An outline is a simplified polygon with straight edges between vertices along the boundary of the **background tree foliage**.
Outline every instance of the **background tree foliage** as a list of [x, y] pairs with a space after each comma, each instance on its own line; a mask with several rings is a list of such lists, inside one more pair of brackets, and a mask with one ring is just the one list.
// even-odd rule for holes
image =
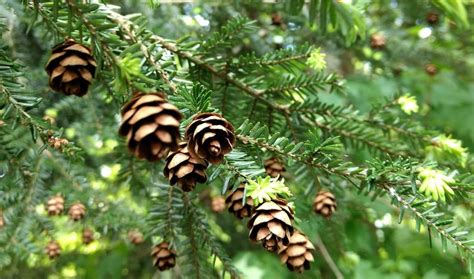
[[[474, 4], [470, 1], [455, 0], [411, 1], [334, 1], [330, 0], [242, 1], [189, 1], [183, 4], [172, 1], [29, 1], [0, 0], [0, 30], [2, 34], [0, 59], [0, 278], [341, 278], [469, 278], [473, 259], [472, 214], [474, 127], [474, 38], [473, 34]], [[189, 194], [169, 185], [162, 173], [164, 162], [150, 163], [136, 159], [128, 153], [124, 139], [117, 135], [120, 108], [136, 90], [150, 91], [162, 89], [185, 116], [183, 130], [196, 112], [219, 111], [237, 128], [238, 145], [222, 164], [208, 168], [208, 181]], [[224, 212], [217, 214], [209, 210], [209, 199], [223, 194], [247, 180], [264, 175], [263, 161], [275, 155], [286, 164], [285, 182], [292, 191], [298, 226], [316, 246], [312, 268], [299, 276], [280, 264], [277, 256], [248, 241], [247, 224]], [[98, 66], [94, 82], [85, 98], [68, 97], [50, 91], [44, 69], [52, 47], [70, 37], [91, 47]], [[86, 219], [72, 223], [66, 216], [48, 217], [44, 206], [49, 197], [62, 193], [67, 208], [77, 200], [87, 206]], [[151, 264], [150, 248], [164, 239], [173, 242], [179, 256], [175, 269], [160, 274]], [[335, 194], [339, 210], [328, 220], [312, 212], [312, 199], [320, 189], [327, 189]], [[54, 261], [47, 259], [43, 248], [54, 238], [62, 246], [62, 255]], [[126, 237], [131, 230], [143, 231], [145, 242], [135, 247]], [[96, 240], [88, 245], [81, 244], [81, 233], [85, 227], [94, 229]], [[374, 33], [385, 38], [384, 46], [371, 48]], [[432, 63], [438, 72], [430, 76], [424, 68]], [[50, 143], [61, 138], [69, 142], [58, 147]], [[431, 12], [438, 16], [436, 23], [426, 18]]]

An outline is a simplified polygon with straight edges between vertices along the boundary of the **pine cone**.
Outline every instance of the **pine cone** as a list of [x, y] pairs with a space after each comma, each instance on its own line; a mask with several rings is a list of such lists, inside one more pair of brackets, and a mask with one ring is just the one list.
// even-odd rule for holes
[[46, 245], [45, 252], [49, 257], [51, 259], [53, 259], [61, 255], [61, 248], [57, 242], [53, 240]]
[[186, 192], [193, 190], [197, 183], [202, 183], [206, 182], [207, 178], [205, 170], [207, 169], [208, 163], [204, 160], [194, 156], [189, 151], [188, 147], [185, 142], [184, 142], [179, 145], [179, 150], [170, 153], [166, 159], [164, 174], [169, 180], [171, 185], [175, 185], [177, 183]]
[[89, 86], [95, 74], [97, 64], [91, 53], [91, 49], [72, 40], [66, 40], [66, 41], [54, 47], [52, 51], [52, 54], [46, 65], [46, 70], [49, 76], [49, 84], [52, 89], [56, 91], [61, 92], [67, 95], [71, 95], [82, 96], [86, 94]]
[[180, 138], [179, 126], [182, 116], [178, 109], [173, 105], [167, 102], [163, 94], [161, 93], [143, 94], [141, 93], [134, 96], [122, 109], [122, 123], [119, 130], [119, 134], [127, 137], [128, 149], [134, 154], [140, 158], [150, 161], [156, 161], [167, 155], [170, 149], [174, 150], [178, 147], [178, 143]]
[[3, 212], [4, 211], [0, 210], [0, 229], [4, 227], [5, 225], [4, 217]]
[[384, 36], [376, 33], [377, 34], [372, 34], [371, 38], [370, 39], [370, 45], [372, 49], [379, 50], [384, 49], [386, 45], [386, 40]]
[[224, 211], [226, 207], [226, 205], [224, 197], [220, 196], [216, 196], [218, 197], [213, 197], [211, 201], [211, 210], [216, 213], [220, 213]]
[[283, 245], [287, 245], [289, 241], [289, 238], [293, 231], [292, 220], [294, 219], [293, 214], [293, 210], [288, 206], [286, 201], [282, 200], [274, 200], [272, 201], [264, 202], [255, 209], [248, 223], [248, 226], [250, 230], [249, 237], [252, 241], [262, 241], [264, 247], [270, 251], [276, 251], [278, 242], [282, 242]]
[[94, 241], [94, 234], [93, 230], [89, 229], [90, 228], [85, 228], [83, 231], [82, 236], [82, 240], [85, 245], [87, 245]]
[[433, 76], [434, 76], [438, 73], [436, 65], [430, 63], [430, 64], [425, 65], [425, 71], [428, 75]]
[[144, 239], [143, 234], [136, 230], [132, 231], [131, 230], [128, 234], [128, 237], [129, 241], [135, 245], [138, 245], [144, 242]]
[[163, 271], [174, 267], [176, 262], [176, 251], [170, 249], [170, 244], [167, 242], [161, 242], [160, 244], [156, 245], [153, 249], [151, 254], [154, 259], [153, 260], [153, 264], [161, 271]]
[[295, 231], [291, 236], [289, 240], [289, 244], [285, 246], [284, 245], [280, 245], [278, 253], [282, 264], [286, 264], [289, 270], [293, 271], [302, 272], [306, 270], [310, 269], [310, 262], [314, 262], [314, 259], [311, 251], [315, 249], [312, 243], [301, 232]]
[[264, 161], [264, 167], [267, 174], [272, 177], [277, 177], [282, 175], [286, 170], [284, 166], [278, 158], [273, 157], [268, 159]]
[[226, 203], [228, 204], [228, 211], [234, 214], [237, 218], [242, 219], [245, 217], [249, 217], [252, 211], [253, 207], [253, 201], [251, 197], [247, 197], [244, 205], [243, 202], [245, 186], [242, 184], [230, 194], [228, 195], [226, 199]]
[[334, 213], [337, 207], [336, 201], [334, 195], [331, 193], [327, 191], [320, 191], [316, 196], [313, 202], [313, 209], [316, 213], [328, 218]]
[[188, 141], [189, 151], [199, 157], [208, 161], [213, 164], [219, 163], [223, 160], [223, 156], [231, 151], [235, 143], [234, 128], [230, 123], [219, 114], [215, 113], [202, 113], [195, 116], [192, 123], [186, 128], [186, 138]]
[[271, 17], [272, 25], [277, 26], [281, 26], [283, 24], [283, 20], [281, 15], [277, 13], [272, 13]]
[[439, 19], [439, 17], [438, 13], [432, 11], [430, 12], [426, 15], [426, 20], [430, 25], [434, 25], [438, 23]]
[[50, 216], [55, 216], [59, 215], [63, 212], [64, 208], [64, 198], [59, 195], [57, 195], [52, 197], [47, 201], [47, 205], [46, 205], [49, 217]]
[[80, 203], [74, 203], [69, 209], [68, 213], [70, 217], [73, 221], [78, 221], [84, 218], [86, 211], [86, 209], [84, 205]]

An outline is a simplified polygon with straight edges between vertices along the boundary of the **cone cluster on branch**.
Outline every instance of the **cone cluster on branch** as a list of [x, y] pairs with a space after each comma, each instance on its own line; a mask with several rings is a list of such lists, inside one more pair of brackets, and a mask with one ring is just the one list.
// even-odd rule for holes
[[90, 228], [86, 228], [83, 230], [82, 237], [82, 241], [86, 246], [94, 241], [94, 232]]
[[72, 221], [78, 221], [84, 218], [86, 211], [86, 210], [85, 206], [81, 203], [74, 203], [69, 209], [68, 213]]
[[223, 159], [224, 155], [231, 151], [235, 143], [234, 127], [230, 123], [219, 114], [215, 113], [202, 113], [195, 116], [191, 124], [187, 128], [185, 133], [189, 148], [189, 151], [196, 156], [206, 160], [213, 164], [220, 163]]
[[370, 45], [372, 49], [379, 50], [384, 49], [386, 45], [386, 39], [382, 34], [374, 33], [376, 34], [372, 34], [370, 40]]
[[128, 149], [140, 159], [145, 159], [149, 161], [156, 161], [162, 158], [168, 154], [169, 150], [177, 150], [180, 137], [179, 127], [182, 116], [178, 109], [173, 105], [166, 101], [164, 94], [160, 93], [145, 94], [139, 93], [132, 98], [122, 109], [122, 122], [119, 130], [119, 134], [126, 137]]
[[273, 157], [268, 159], [264, 161], [264, 167], [266, 172], [269, 176], [274, 177], [282, 176], [286, 170], [284, 164], [277, 158]]
[[55, 149], [62, 151], [66, 145], [67, 146], [69, 144], [68, 140], [63, 138], [55, 137], [50, 137], [49, 139], [48, 137], [48, 142], [49, 146]]
[[245, 187], [242, 183], [241, 185], [228, 195], [225, 201], [228, 207], [228, 211], [236, 216], [237, 218], [242, 219], [246, 217], [249, 217], [252, 211], [253, 207], [253, 201], [251, 197], [246, 197], [245, 203], [243, 203], [245, 192]]
[[61, 92], [67, 95], [71, 95], [82, 96], [86, 94], [94, 76], [97, 65], [95, 60], [92, 55], [91, 49], [72, 40], [66, 40], [66, 41], [54, 47], [52, 51], [52, 54], [46, 65], [46, 70], [49, 76], [49, 84], [52, 89], [56, 91]]
[[174, 267], [176, 263], [176, 251], [172, 250], [169, 243], [167, 242], [161, 242], [161, 243], [155, 246], [152, 250], [153, 263], [155, 267], [156, 267], [161, 271], [163, 271]]
[[327, 191], [320, 191], [316, 196], [313, 202], [313, 209], [316, 213], [328, 218], [336, 211], [337, 206], [335, 196], [331, 193]]
[[197, 183], [204, 183], [207, 179], [206, 171], [208, 164], [206, 161], [190, 153], [187, 144], [184, 142], [179, 145], [179, 150], [170, 153], [166, 159], [164, 174], [169, 180], [171, 185], [178, 184], [184, 192], [192, 191], [195, 187]]
[[270, 251], [276, 251], [278, 246], [277, 246], [280, 241], [283, 245], [287, 245], [290, 237], [293, 232], [293, 227], [292, 222], [294, 218], [294, 213], [285, 200], [277, 199], [278, 200], [267, 201], [256, 207], [248, 223], [248, 226], [250, 230], [249, 237], [252, 241], [261, 241], [265, 248]]
[[61, 214], [64, 210], [64, 199], [62, 196], [58, 195], [52, 197], [48, 200], [46, 205], [48, 214], [50, 216], [56, 216]]
[[308, 240], [306, 236], [301, 233], [295, 230], [289, 239], [289, 243], [286, 245], [280, 245], [278, 252], [282, 264], [286, 264], [289, 270], [293, 271], [302, 272], [306, 270], [310, 269], [310, 262], [315, 261], [311, 252], [315, 249], [312, 243]]
[[224, 197], [220, 196], [216, 196], [218, 197], [213, 197], [211, 201], [211, 210], [216, 213], [220, 213], [224, 211], [226, 207], [226, 203]]
[[51, 259], [54, 259], [61, 255], [61, 248], [57, 242], [53, 240], [47, 244], [45, 251], [46, 255]]
[[128, 238], [131, 243], [135, 245], [138, 245], [144, 242], [144, 238], [142, 233], [136, 230], [135, 230], [128, 232]]

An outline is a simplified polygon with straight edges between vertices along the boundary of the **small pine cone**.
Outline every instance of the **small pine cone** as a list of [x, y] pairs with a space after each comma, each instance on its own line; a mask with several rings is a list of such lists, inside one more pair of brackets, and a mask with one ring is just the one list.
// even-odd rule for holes
[[46, 205], [49, 217], [50, 216], [55, 216], [59, 215], [63, 212], [64, 208], [64, 199], [62, 196], [58, 195], [52, 197], [48, 200]]
[[286, 201], [282, 200], [274, 200], [272, 201], [264, 202], [255, 209], [248, 223], [248, 226], [250, 230], [249, 237], [252, 241], [262, 241], [264, 247], [269, 251], [276, 251], [278, 242], [280, 242], [284, 245], [288, 244], [290, 236], [293, 232], [292, 220], [294, 219], [293, 215], [294, 213], [292, 209], [288, 206]]
[[170, 248], [170, 244], [167, 242], [161, 242], [160, 244], [156, 245], [153, 249], [151, 254], [153, 258], [153, 262], [154, 266], [158, 268], [161, 271], [163, 271], [174, 267], [176, 263], [176, 251], [171, 249]]
[[61, 252], [61, 248], [57, 242], [53, 240], [46, 245], [45, 252], [49, 257], [50, 259], [54, 259], [59, 256], [60, 256]]
[[436, 75], [438, 71], [436, 65], [430, 63], [430, 64], [425, 65], [425, 72], [430, 76], [434, 76]]
[[276, 177], [280, 176], [286, 171], [285, 167], [278, 158], [273, 157], [266, 160], [265, 159], [264, 166], [265, 170], [268, 175], [272, 177]]
[[5, 225], [4, 217], [3, 212], [4, 211], [0, 210], [0, 229], [4, 227]]
[[273, 13], [271, 16], [272, 25], [277, 26], [281, 26], [283, 24], [283, 20], [281, 15], [277, 13]]
[[310, 262], [314, 262], [314, 259], [311, 251], [315, 249], [312, 243], [308, 240], [306, 236], [296, 230], [290, 237], [288, 245], [280, 245], [278, 252], [282, 264], [286, 264], [289, 270], [293, 271], [302, 272], [306, 270], [310, 269]]
[[82, 96], [86, 94], [89, 86], [95, 74], [97, 64], [91, 53], [91, 49], [81, 44], [77, 43], [72, 40], [66, 40], [66, 41], [54, 47], [52, 51], [52, 54], [46, 65], [46, 70], [49, 76], [49, 84], [52, 89], [56, 91], [61, 92], [67, 95], [71, 95]]
[[87, 245], [94, 241], [94, 231], [89, 228], [85, 228], [83, 231], [82, 236], [82, 240], [85, 245]]
[[328, 218], [336, 211], [337, 206], [335, 198], [335, 196], [331, 193], [327, 191], [320, 191], [316, 196], [313, 202], [313, 209], [316, 213]]
[[84, 205], [80, 203], [74, 203], [69, 209], [68, 213], [70, 217], [73, 221], [78, 221], [84, 218], [86, 211], [86, 209]]
[[438, 23], [439, 19], [439, 17], [438, 13], [432, 11], [430, 12], [426, 15], [426, 20], [430, 25], [434, 25]]
[[138, 245], [144, 242], [144, 238], [142, 233], [136, 230], [135, 230], [128, 232], [128, 237], [129, 241], [135, 245]]
[[224, 197], [220, 196], [216, 196], [218, 197], [213, 197], [211, 201], [211, 210], [216, 213], [220, 213], [224, 211], [226, 207], [226, 205]]
[[175, 185], [177, 183], [182, 189], [182, 190], [187, 192], [193, 190], [197, 183], [204, 183], [207, 179], [206, 170], [209, 164], [204, 160], [197, 157], [190, 153], [187, 144], [184, 142], [179, 145], [179, 150], [170, 153], [166, 159], [164, 174], [169, 180], [171, 185]]
[[379, 50], [384, 49], [386, 45], [386, 39], [383, 35], [379, 34], [375, 33], [377, 34], [372, 34], [371, 38], [370, 39], [370, 45], [372, 49]]
[[186, 128], [186, 138], [188, 141], [189, 151], [199, 157], [208, 161], [213, 164], [220, 163], [223, 159], [224, 155], [231, 152], [235, 143], [234, 128], [230, 123], [219, 114], [215, 113], [202, 113], [195, 116], [191, 124]]
[[234, 214], [237, 218], [242, 219], [245, 217], [249, 217], [252, 211], [253, 207], [253, 201], [251, 197], [247, 197], [244, 205], [243, 202], [245, 186], [242, 184], [230, 194], [228, 195], [226, 199], [226, 203], [228, 204], [228, 211]]
[[156, 161], [167, 155], [170, 149], [173, 150], [177, 149], [180, 136], [179, 127], [182, 116], [178, 109], [173, 105], [167, 101], [162, 93], [143, 94], [139, 93], [132, 98], [122, 109], [122, 123], [119, 130], [119, 134], [127, 137], [128, 149], [140, 159], [145, 159], [149, 161]]

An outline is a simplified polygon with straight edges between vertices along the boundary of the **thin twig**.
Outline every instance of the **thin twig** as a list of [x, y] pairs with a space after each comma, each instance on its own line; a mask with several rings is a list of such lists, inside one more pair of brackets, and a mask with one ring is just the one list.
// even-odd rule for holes
[[316, 244], [320, 251], [324, 259], [334, 274], [337, 279], [343, 279], [344, 277], [340, 270], [338, 268], [328, 251], [321, 238], [319, 234], [317, 232], [316, 234]]

